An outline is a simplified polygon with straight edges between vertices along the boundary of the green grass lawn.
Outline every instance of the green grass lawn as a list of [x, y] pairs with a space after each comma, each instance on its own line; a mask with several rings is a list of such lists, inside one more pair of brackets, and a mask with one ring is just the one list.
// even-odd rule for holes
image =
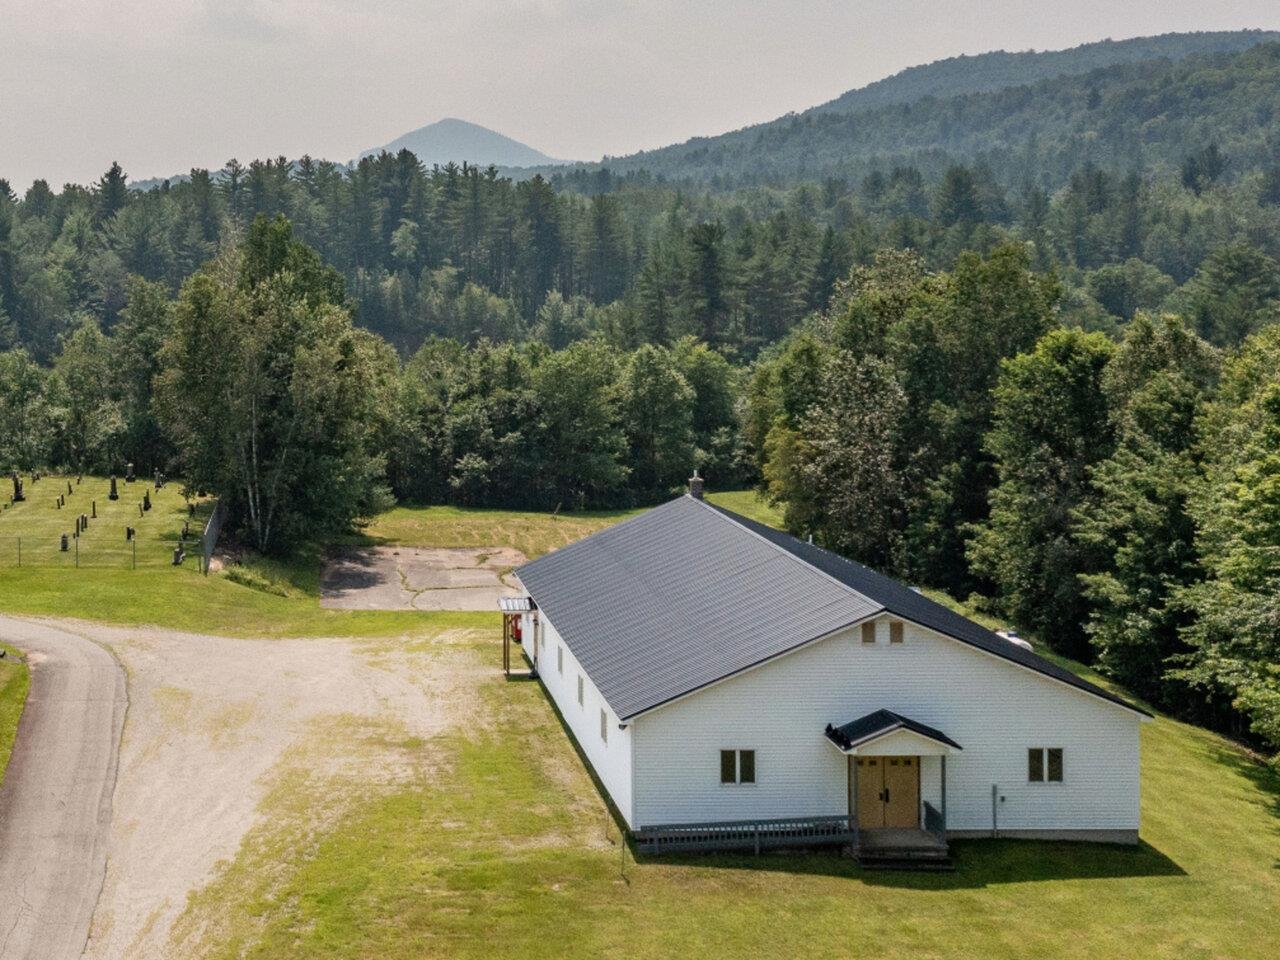
[[6, 654], [0, 661], [0, 783], [3, 783], [5, 773], [29, 687], [30, 677], [27, 665], [21, 660], [19, 651], [0, 642], [0, 649]]
[[[1135, 848], [1069, 843], [970, 841], [953, 844], [958, 869], [951, 875], [870, 873], [835, 855], [708, 856], [636, 861], [623, 846], [587, 773], [538, 684], [501, 681], [496, 668], [476, 689], [484, 701], [485, 728], [422, 747], [445, 775], [425, 771], [417, 785], [357, 802], [331, 827], [295, 849], [270, 815], [213, 883], [193, 896], [179, 928], [185, 955], [222, 958], [557, 958], [713, 956], [907, 958], [1272, 958], [1280, 936], [1280, 781], [1218, 736], [1161, 717], [1143, 728], [1143, 842]], [[442, 655], [494, 661], [494, 648], [454, 648]]]

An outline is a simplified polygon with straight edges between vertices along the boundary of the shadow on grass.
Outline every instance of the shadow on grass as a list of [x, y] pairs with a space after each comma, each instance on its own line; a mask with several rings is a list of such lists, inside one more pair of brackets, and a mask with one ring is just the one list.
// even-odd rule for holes
[[1000, 884], [1087, 879], [1111, 879], [1186, 875], [1185, 871], [1170, 858], [1144, 841], [1134, 846], [1083, 842], [1000, 839], [952, 841], [950, 847], [956, 871], [948, 873], [869, 871], [833, 850], [813, 853], [768, 853], [760, 856], [715, 854], [638, 857], [637, 864], [764, 871], [768, 872], [856, 879], [871, 885], [905, 889], [948, 890], [981, 888]]

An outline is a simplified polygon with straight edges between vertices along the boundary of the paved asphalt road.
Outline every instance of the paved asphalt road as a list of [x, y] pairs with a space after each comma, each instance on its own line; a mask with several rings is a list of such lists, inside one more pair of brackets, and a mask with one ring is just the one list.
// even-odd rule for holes
[[0, 615], [0, 638], [26, 652], [31, 666], [31, 687], [0, 796], [0, 960], [76, 960], [83, 952], [105, 873], [106, 847], [120, 740], [127, 704], [125, 673], [110, 653], [92, 641], [66, 631]]

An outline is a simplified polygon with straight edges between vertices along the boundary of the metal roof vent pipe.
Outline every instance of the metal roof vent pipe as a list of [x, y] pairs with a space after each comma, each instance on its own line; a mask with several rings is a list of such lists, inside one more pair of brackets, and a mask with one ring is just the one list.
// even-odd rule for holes
[[704, 484], [704, 480], [700, 478], [696, 469], [695, 469], [692, 476], [688, 482], [688, 494], [695, 499], [699, 500], [703, 500]]

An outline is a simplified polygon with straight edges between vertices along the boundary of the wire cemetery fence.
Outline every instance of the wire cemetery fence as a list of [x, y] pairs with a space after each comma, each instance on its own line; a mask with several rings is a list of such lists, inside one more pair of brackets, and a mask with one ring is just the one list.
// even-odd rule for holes
[[[62, 549], [61, 536], [51, 539], [47, 537], [24, 536], [0, 538], [0, 566], [33, 567], [103, 567], [136, 568], [139, 564], [155, 566], [166, 544], [154, 542], [140, 544], [135, 540], [107, 543], [100, 538], [92, 540], [67, 537], [67, 549]], [[168, 561], [172, 562], [171, 547]]]
[[[55, 538], [27, 536], [17, 537], [0, 537], [0, 567], [39, 567], [132, 569], [173, 565], [175, 548], [180, 545], [180, 541], [161, 539], [144, 540], [140, 538], [126, 541], [122, 535], [120, 540], [108, 542], [101, 538], [69, 537], [66, 550], [62, 549], [60, 536]], [[191, 562], [191, 552], [198, 541], [187, 540], [185, 545], [188, 552], [186, 562]], [[194, 559], [201, 559], [198, 552]]]

